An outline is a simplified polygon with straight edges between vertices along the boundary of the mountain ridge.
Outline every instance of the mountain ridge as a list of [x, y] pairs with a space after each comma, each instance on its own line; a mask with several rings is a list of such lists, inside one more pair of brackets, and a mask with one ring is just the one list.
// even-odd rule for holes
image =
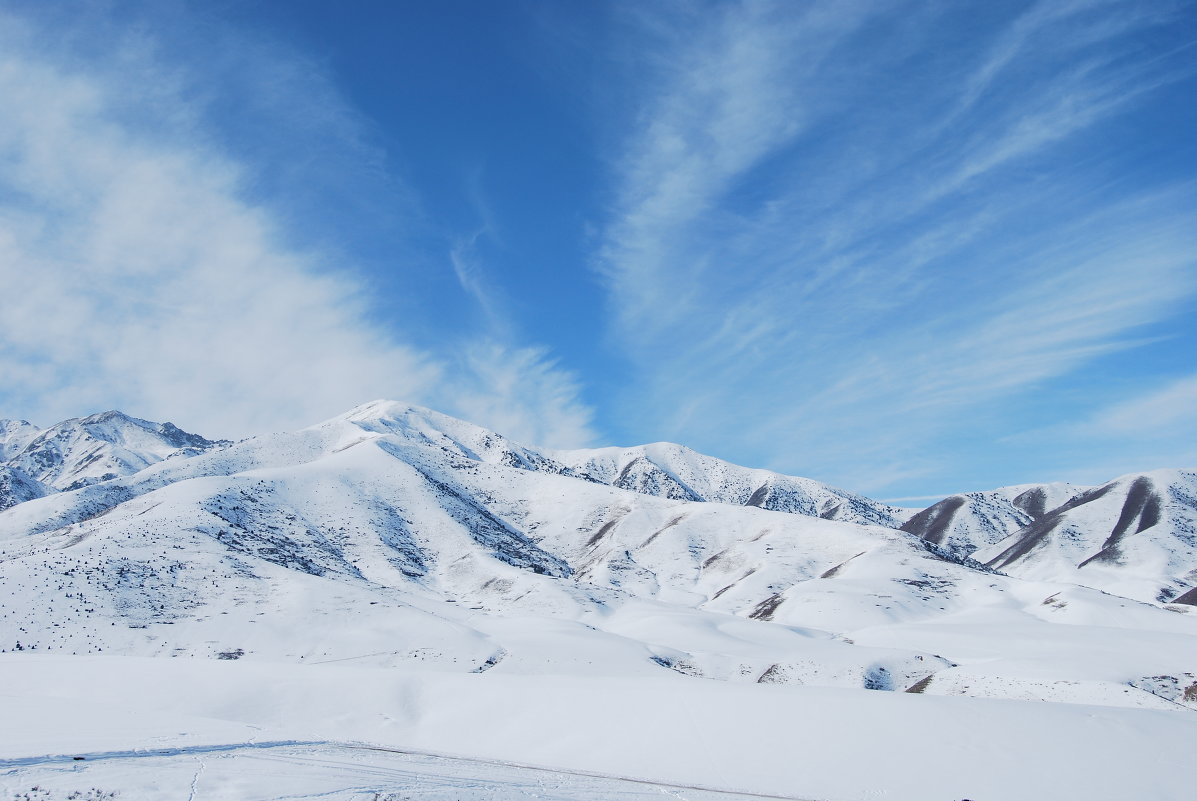
[[[1108, 571], [1083, 570], [1086, 559], [1098, 559], [1100, 548], [1078, 555], [1072, 568], [1059, 565], [1053, 574], [1041, 566], [1032, 571], [1023, 552], [1044, 538], [1043, 519], [1057, 520], [1069, 503], [1098, 489], [1063, 483], [1017, 485], [951, 496], [914, 513], [806, 478], [736, 465], [668, 441], [639, 446], [562, 450], [530, 448], [482, 427], [418, 405], [377, 399], [298, 432], [292, 448], [305, 436], [327, 437], [330, 427], [337, 429], [334, 451], [375, 438], [398, 437], [388, 448], [429, 447], [450, 460], [487, 463], [567, 477], [670, 500], [726, 504], [902, 530], [920, 538], [934, 555], [978, 569], [1025, 571], [1133, 595], [1136, 599], [1166, 602], [1184, 598], [1197, 582], [1197, 555], [1187, 542], [1197, 517], [1197, 489], [1170, 488], [1183, 494], [1171, 506], [1167, 526], [1185, 554], [1154, 574], [1141, 576], [1132, 592]], [[228, 449], [234, 443], [210, 440], [181, 430], [169, 423], [153, 423], [114, 410], [64, 421], [43, 431], [22, 420], [0, 422], [0, 445], [13, 455], [0, 464], [0, 509], [137, 474], [166, 459], [185, 459]], [[88, 495], [84, 508], [95, 515], [155, 485], [161, 475], [149, 470], [140, 489], [121, 484]], [[1141, 518], [1131, 536], [1161, 534]], [[319, 458], [327, 448], [314, 444], [310, 457]], [[226, 467], [231, 470], [251, 469], [248, 462]], [[55, 517], [32, 530], [61, 523]], [[1105, 522], [1094, 519], [1085, 525], [1103, 528]], [[1110, 521], [1108, 537], [1118, 528], [1117, 519]], [[1126, 475], [1106, 484], [1135, 481]], [[203, 473], [203, 459], [191, 466]], [[1121, 531], [1115, 539], [1125, 540], [1129, 532]]]

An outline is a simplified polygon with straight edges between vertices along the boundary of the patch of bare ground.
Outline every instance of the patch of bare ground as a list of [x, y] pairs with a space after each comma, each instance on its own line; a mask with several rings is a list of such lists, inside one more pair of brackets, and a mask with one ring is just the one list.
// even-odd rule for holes
[[918, 681], [906, 689], [905, 692], [921, 694], [929, 687], [935, 675], [931, 674]]
[[766, 621], [771, 620], [774, 613], [784, 600], [782, 593], [776, 593], [758, 604], [750, 614], [749, 617], [754, 619]]

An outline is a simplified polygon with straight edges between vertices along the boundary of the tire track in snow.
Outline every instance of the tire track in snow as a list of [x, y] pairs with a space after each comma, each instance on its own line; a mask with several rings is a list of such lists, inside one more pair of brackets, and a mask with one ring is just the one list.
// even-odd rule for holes
[[0, 769], [34, 766], [82, 761], [94, 761], [154, 757], [181, 756], [253, 749], [268, 749], [295, 746], [336, 746], [340, 744], [321, 741], [281, 740], [277, 741], [249, 742], [195, 746], [186, 746], [90, 752], [77, 752], [73, 754], [56, 754], [4, 759], [0, 757]]
[[[46, 755], [0, 759], [0, 769], [31, 767], [67, 763], [180, 756], [194, 756], [241, 751], [268, 750], [295, 747], [315, 747], [376, 752], [525, 770], [561, 776], [573, 776], [630, 783], [656, 789], [663, 794], [676, 796], [675, 791], [691, 791], [734, 799], [765, 799], [769, 801], [819, 801], [814, 799], [692, 784], [675, 783], [601, 772], [546, 767], [504, 760], [479, 758], [406, 748], [392, 747], [362, 742], [276, 740], [268, 741], [104, 751]], [[191, 782], [189, 801], [194, 801], [198, 780], [205, 767], [203, 760]]]
[[443, 753], [377, 745], [359, 742], [328, 743], [347, 748], [405, 755], [430, 757], [461, 762], [498, 766], [563, 775], [619, 781], [648, 786], [662, 790], [688, 790], [736, 798], [766, 799], [770, 801], [824, 801], [806, 797], [770, 794], [751, 791], [685, 784], [631, 777], [617, 774], [561, 768], [552, 768], [504, 760], [488, 759]]

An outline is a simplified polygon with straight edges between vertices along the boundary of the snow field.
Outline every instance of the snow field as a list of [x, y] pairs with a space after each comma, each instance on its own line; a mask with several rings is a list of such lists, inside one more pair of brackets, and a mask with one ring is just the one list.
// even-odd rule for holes
[[729, 790], [832, 801], [958, 799], [1086, 798], [1095, 801], [1135, 798], [1181, 801], [1192, 797], [1188, 757], [1197, 729], [1192, 713], [788, 686], [742, 685], [672, 676], [656, 678], [592, 678], [572, 676], [466, 675], [345, 667], [122, 657], [51, 657], [20, 654], [0, 657], [0, 703], [7, 724], [0, 738], [0, 752], [7, 760], [58, 753], [249, 742], [362, 742], [400, 749]]

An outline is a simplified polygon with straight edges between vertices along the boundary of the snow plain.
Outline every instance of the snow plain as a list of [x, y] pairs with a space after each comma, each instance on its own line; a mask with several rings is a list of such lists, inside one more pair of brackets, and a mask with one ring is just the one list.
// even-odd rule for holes
[[[189, 761], [220, 746], [248, 743], [307, 743], [307, 753], [330, 759], [348, 743], [367, 744], [410, 751], [791, 798], [862, 799], [1191, 798], [1189, 758], [1197, 727], [1190, 713], [789, 686], [739, 685], [683, 677], [619, 678], [428, 674], [371, 668], [240, 663], [214, 665], [203, 660], [7, 655], [0, 663], [6, 695], [1, 786], [13, 790], [44, 783], [77, 765], [44, 757], [142, 749], [193, 749]], [[257, 787], [249, 798], [315, 797], [315, 790]], [[91, 786], [123, 790], [132, 786], [119, 770], [105, 786], [98, 772]], [[158, 767], [125, 765], [141, 781]]]

